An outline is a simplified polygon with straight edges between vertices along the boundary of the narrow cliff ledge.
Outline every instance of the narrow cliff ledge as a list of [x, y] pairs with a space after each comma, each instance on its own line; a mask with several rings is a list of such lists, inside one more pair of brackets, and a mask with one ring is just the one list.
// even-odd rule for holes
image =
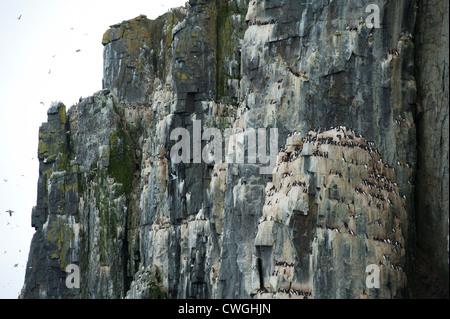
[[[53, 103], [39, 134], [39, 175], [37, 204], [31, 215], [36, 232], [32, 240], [22, 298], [387, 298], [448, 297], [448, 288], [422, 289], [448, 279], [448, 62], [448, 28], [441, 29], [440, 21], [448, 21], [448, 2], [413, 1], [379, 2], [380, 28], [366, 25], [366, 3], [356, 0], [346, 4], [324, 1], [305, 3], [297, 1], [191, 0], [185, 7], [173, 9], [155, 21], [140, 17], [111, 26], [103, 36], [104, 54], [103, 89], [66, 110], [62, 103]], [[171, 135], [175, 128], [185, 128], [191, 137], [198, 134], [198, 126], [224, 134], [231, 128], [234, 148], [221, 143], [231, 161], [196, 161], [194, 146], [187, 161], [176, 164], [170, 154], [176, 142]], [[277, 129], [277, 147], [272, 174], [261, 174], [262, 162], [253, 160], [250, 129]], [[80, 289], [69, 289], [66, 284], [66, 265], [75, 264], [80, 268]], [[366, 266], [375, 264], [380, 270], [380, 289], [366, 287]], [[437, 32], [444, 35], [440, 40], [430, 36]], [[434, 16], [437, 23], [428, 22], [427, 17]]]

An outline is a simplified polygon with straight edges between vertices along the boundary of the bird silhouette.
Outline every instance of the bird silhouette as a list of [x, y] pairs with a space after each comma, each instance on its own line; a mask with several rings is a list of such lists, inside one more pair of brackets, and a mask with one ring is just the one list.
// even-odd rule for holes
[[22, 16], [21, 14], [17, 19], [20, 20]]
[[9, 213], [10, 217], [12, 217], [12, 213], [14, 213], [14, 211], [10, 210], [5, 211], [8, 213]]

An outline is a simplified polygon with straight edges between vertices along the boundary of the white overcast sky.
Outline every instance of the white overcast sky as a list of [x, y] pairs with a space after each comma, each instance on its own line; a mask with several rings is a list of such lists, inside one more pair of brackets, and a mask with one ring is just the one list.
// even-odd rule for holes
[[[31, 240], [34, 230], [31, 226], [31, 209], [36, 205], [38, 170], [37, 150], [39, 125], [47, 119], [46, 112], [52, 101], [62, 101], [68, 108], [77, 102], [80, 96], [87, 97], [102, 89], [103, 46], [101, 42], [104, 32], [112, 25], [144, 14], [152, 20], [174, 7], [183, 6], [187, 0], [5, 0], [0, 0], [0, 298], [17, 298], [23, 285], [26, 265]], [[12, 217], [5, 211], [14, 210]]]

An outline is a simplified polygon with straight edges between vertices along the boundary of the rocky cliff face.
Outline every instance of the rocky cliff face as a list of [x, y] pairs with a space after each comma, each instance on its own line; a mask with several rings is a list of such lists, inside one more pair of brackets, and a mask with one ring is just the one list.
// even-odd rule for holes
[[[185, 8], [178, 8], [153, 21], [143, 16], [113, 26], [104, 34], [104, 89], [67, 110], [61, 102], [53, 104], [39, 134], [40, 173], [37, 205], [33, 210], [33, 225], [37, 231], [32, 241], [23, 293], [24, 298], [398, 298], [448, 295], [448, 287], [427, 292], [419, 287], [448, 279], [448, 38], [448, 27], [440, 27], [448, 18], [448, 2], [378, 1], [380, 27], [369, 24], [366, 2], [295, 1], [191, 0]], [[80, 289], [66, 287], [66, 265], [75, 264], [80, 268]], [[380, 271], [380, 289], [366, 287], [366, 266], [375, 264]], [[176, 153], [179, 136], [173, 132], [189, 132], [189, 146]], [[273, 161], [253, 152], [257, 147], [273, 153]], [[207, 146], [206, 131], [214, 134], [214, 149]], [[200, 145], [195, 145], [195, 137], [204, 134]]]

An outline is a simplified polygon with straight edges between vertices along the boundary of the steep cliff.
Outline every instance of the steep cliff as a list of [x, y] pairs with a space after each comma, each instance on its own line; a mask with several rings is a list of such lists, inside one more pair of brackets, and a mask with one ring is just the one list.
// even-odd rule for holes
[[[416, 41], [415, 74], [417, 81], [418, 103], [418, 113], [416, 118], [417, 128], [418, 157], [416, 183], [416, 191], [417, 255], [416, 270], [419, 275], [419, 281], [415, 287], [415, 291], [420, 290], [419, 295], [431, 296], [444, 295], [448, 296], [449, 268], [449, 183], [449, 145], [448, 141], [449, 131], [449, 104], [448, 100], [449, 92], [449, 47], [448, 43], [449, 33], [448, 19], [449, 15], [449, 4], [442, 1], [421, 1], [418, 16], [416, 28]], [[447, 244], [443, 241], [447, 238]]]
[[[448, 32], [448, 11], [448, 2], [377, 1], [377, 8], [368, 10], [365, 1], [302, 1], [190, 0], [186, 7], [174, 9], [154, 21], [143, 16], [112, 26], [104, 35], [104, 89], [68, 109], [61, 103], [53, 103], [39, 134], [40, 169], [37, 204], [31, 218], [36, 231], [32, 241], [23, 293], [24, 298], [396, 298], [449, 296], [444, 284], [431, 291], [426, 288], [448, 279]], [[66, 266], [73, 264], [80, 268], [80, 288], [66, 287]], [[366, 286], [366, 266], [375, 265], [380, 271], [380, 288]], [[369, 17], [379, 12], [379, 25]]]

